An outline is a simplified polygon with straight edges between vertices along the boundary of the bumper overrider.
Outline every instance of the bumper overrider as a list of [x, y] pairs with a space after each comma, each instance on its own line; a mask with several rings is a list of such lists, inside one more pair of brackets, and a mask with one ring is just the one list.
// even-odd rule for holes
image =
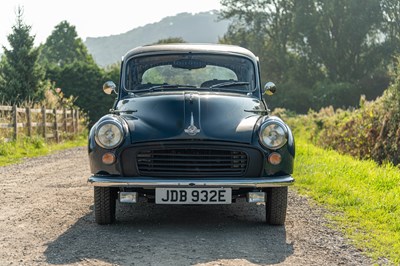
[[274, 177], [257, 177], [235, 178], [220, 178], [222, 177], [214, 178], [210, 177], [206, 178], [192, 178], [188, 179], [176, 178], [140, 177], [129, 177], [92, 175], [88, 180], [89, 184], [96, 187], [132, 187], [152, 189], [159, 187], [207, 187], [254, 188], [281, 187], [292, 185], [295, 179], [291, 175], [287, 175]]

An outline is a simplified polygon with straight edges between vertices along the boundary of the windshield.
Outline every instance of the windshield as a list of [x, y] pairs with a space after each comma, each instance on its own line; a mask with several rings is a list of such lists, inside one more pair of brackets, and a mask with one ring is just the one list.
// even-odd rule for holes
[[175, 54], [147, 56], [133, 58], [128, 61], [126, 67], [126, 73], [124, 83], [124, 90], [135, 93], [154, 91], [182, 90], [183, 89], [219, 91], [228, 91], [244, 93], [252, 92], [255, 90], [256, 78], [254, 65], [251, 60], [243, 57], [228, 55], [202, 54]]

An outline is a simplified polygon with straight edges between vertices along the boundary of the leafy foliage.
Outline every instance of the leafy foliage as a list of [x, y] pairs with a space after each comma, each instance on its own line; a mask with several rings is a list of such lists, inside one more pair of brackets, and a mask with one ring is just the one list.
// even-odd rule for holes
[[237, 44], [248, 48], [259, 55], [263, 77], [274, 81], [282, 88], [281, 93], [276, 95], [274, 102], [270, 103], [271, 107], [282, 106], [305, 114], [309, 108], [318, 109], [325, 106], [343, 107], [356, 106], [359, 98], [363, 93], [369, 100], [379, 96], [389, 84], [388, 67], [392, 62], [392, 56], [398, 50], [400, 42], [398, 30], [399, 20], [398, 12], [399, 8], [398, 0], [307, 0], [303, 1], [285, 0], [251, 1], [245, 0], [222, 0], [223, 9], [222, 18], [234, 19], [228, 31], [220, 41], [224, 43]]
[[398, 54], [400, 51], [400, 22], [399, 24], [400, 18], [400, 2], [397, 0], [380, 0], [381, 5], [383, 13], [384, 23], [383, 22], [384, 31], [388, 37], [388, 42], [387, 42], [389, 49], [394, 50]]
[[162, 39], [158, 40], [155, 44], [161, 44], [178, 43], [186, 43], [186, 41], [181, 37], [168, 37], [170, 38]]
[[377, 42], [375, 32], [382, 21], [382, 12], [378, 1], [374, 0], [309, 0], [296, 2], [294, 13], [294, 43], [299, 52], [307, 55], [307, 57], [320, 63], [324, 66], [327, 78], [331, 81], [336, 82], [349, 82], [354, 80], [358, 80], [371, 71], [377, 64], [374, 51]]
[[87, 50], [81, 39], [77, 37], [76, 28], [67, 22], [63, 21], [55, 27], [55, 29], [47, 39], [45, 44], [41, 46], [42, 52], [41, 62], [46, 66], [46, 77], [54, 83], [56, 87], [60, 88], [63, 94], [67, 97], [73, 97], [75, 104], [88, 113], [91, 124], [109, 111], [112, 106], [114, 99], [105, 95], [101, 89], [103, 82], [111, 78], [118, 82], [119, 77], [119, 67], [116, 65], [110, 66], [105, 70], [100, 68], [94, 61], [92, 57]]
[[108, 112], [108, 111], [112, 106], [114, 99], [103, 93], [101, 89], [103, 82], [107, 80], [105, 71], [100, 68], [95, 64], [88, 64], [87, 62], [75, 61], [73, 63], [67, 64], [62, 67], [56, 67], [48, 70], [47, 76], [58, 85], [66, 96], [72, 96], [76, 97], [74, 104], [80, 107], [88, 113], [91, 122], [95, 121]]
[[[365, 97], [361, 97], [358, 109], [334, 109], [332, 106], [320, 109], [319, 113], [311, 110], [307, 115], [294, 118], [289, 118], [290, 122], [295, 129], [301, 131], [300, 135], [309, 136], [309, 139], [320, 146], [334, 149], [342, 153], [349, 154], [358, 158], [365, 159], [372, 159], [380, 163], [389, 162], [395, 165], [400, 165], [400, 158], [398, 155], [400, 151], [400, 74], [397, 67], [395, 74], [395, 82], [384, 92], [383, 96], [373, 101], [366, 101]], [[286, 114], [281, 110], [277, 110], [282, 115]]]
[[86, 47], [83, 42], [78, 36], [76, 31], [75, 26], [70, 25], [67, 21], [63, 21], [56, 25], [52, 33], [47, 39], [44, 45], [41, 46], [41, 62], [47, 64], [54, 64], [62, 67], [66, 64], [70, 64], [74, 61], [86, 61], [91, 63], [95, 63], [93, 59], [89, 54]]

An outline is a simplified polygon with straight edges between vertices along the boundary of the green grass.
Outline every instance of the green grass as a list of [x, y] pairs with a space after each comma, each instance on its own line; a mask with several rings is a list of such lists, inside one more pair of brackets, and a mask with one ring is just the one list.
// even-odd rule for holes
[[372, 161], [361, 161], [346, 155], [341, 155], [335, 151], [322, 149], [310, 144], [306, 140], [297, 138], [296, 143], [295, 175], [296, 180], [295, 187], [300, 193], [307, 195], [334, 213], [328, 217], [344, 232], [346, 236], [353, 240], [355, 246], [363, 250], [368, 255], [375, 259], [383, 257], [396, 264], [400, 264], [400, 169], [389, 164], [380, 166]]
[[52, 153], [56, 151], [62, 150], [74, 147], [83, 146], [87, 145], [87, 139], [86, 134], [82, 134], [73, 140], [64, 141], [58, 144], [54, 143], [47, 143], [41, 138], [37, 137], [33, 138], [23, 137], [16, 141], [8, 142], [2, 141], [0, 138], [0, 166], [8, 165], [20, 162], [22, 159], [27, 158], [41, 156], [46, 155]]

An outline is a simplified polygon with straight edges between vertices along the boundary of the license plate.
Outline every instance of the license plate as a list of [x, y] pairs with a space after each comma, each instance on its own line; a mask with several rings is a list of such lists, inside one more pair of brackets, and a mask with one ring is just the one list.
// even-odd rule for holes
[[231, 204], [232, 200], [231, 188], [156, 188], [156, 204]]

